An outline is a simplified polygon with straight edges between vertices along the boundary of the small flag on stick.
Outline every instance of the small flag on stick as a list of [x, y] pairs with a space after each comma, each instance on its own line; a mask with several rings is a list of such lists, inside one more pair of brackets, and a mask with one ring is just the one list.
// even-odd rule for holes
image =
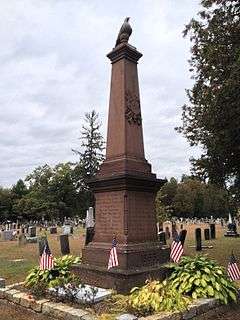
[[43, 252], [40, 258], [40, 269], [43, 270], [51, 270], [54, 266], [53, 256], [52, 255], [48, 244], [47, 242], [44, 248]]
[[114, 238], [112, 242], [112, 247], [110, 251], [109, 259], [108, 264], [108, 271], [111, 268], [115, 267], [119, 265], [118, 260], [116, 245], [117, 245], [116, 238]]
[[177, 234], [171, 245], [171, 248], [170, 257], [173, 261], [173, 262], [177, 263], [179, 262], [181, 257], [183, 253], [183, 247], [181, 242], [179, 238], [179, 234], [178, 236]]
[[239, 268], [238, 268], [236, 259], [232, 251], [232, 254], [231, 254], [227, 269], [228, 274], [231, 280], [239, 280], [240, 278], [240, 273]]

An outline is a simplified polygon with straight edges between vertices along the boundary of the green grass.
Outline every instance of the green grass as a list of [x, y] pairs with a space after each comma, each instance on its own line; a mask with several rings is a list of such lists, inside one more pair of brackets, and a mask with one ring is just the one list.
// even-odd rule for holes
[[[38, 244], [29, 243], [23, 246], [19, 246], [17, 241], [0, 241], [0, 276], [6, 279], [7, 284], [19, 282], [24, 280], [28, 272], [31, 268], [39, 263], [39, 259]], [[83, 229], [77, 229], [73, 236], [69, 236], [69, 239], [71, 254], [78, 256], [82, 255], [81, 254], [81, 249], [83, 245], [84, 238], [83, 237]], [[53, 235], [47, 234], [49, 244], [51, 251], [54, 256], [61, 256], [60, 248], [59, 235]], [[23, 259], [22, 261], [18, 261], [14, 262], [15, 259]]]
[[[38, 251], [38, 244], [29, 244], [19, 247], [18, 245], [18, 241], [0, 241], [0, 277], [5, 277], [7, 284], [18, 282], [24, 280], [28, 272], [33, 266], [37, 265], [39, 260]], [[220, 226], [217, 226], [217, 240], [203, 241], [203, 245], [212, 245], [213, 249], [207, 249], [200, 252], [196, 252], [194, 248], [190, 247], [195, 245], [194, 238], [194, 234], [195, 228], [200, 226], [187, 225], [183, 226], [188, 230], [188, 232], [184, 248], [184, 254], [189, 255], [195, 255], [196, 253], [207, 254], [210, 257], [216, 260], [222, 265], [226, 267], [228, 263], [228, 260], [232, 250], [234, 250], [235, 255], [240, 263], [240, 238], [226, 238], [223, 236], [225, 229]], [[80, 256], [84, 240], [83, 229], [76, 229], [74, 235], [69, 237], [71, 253], [72, 255]], [[53, 255], [57, 256], [61, 255], [59, 239], [60, 230], [58, 230], [58, 235], [48, 235], [49, 244]], [[14, 259], [24, 259], [23, 261], [13, 262]], [[207, 226], [201, 225], [202, 229]], [[202, 236], [203, 238], [203, 231]]]

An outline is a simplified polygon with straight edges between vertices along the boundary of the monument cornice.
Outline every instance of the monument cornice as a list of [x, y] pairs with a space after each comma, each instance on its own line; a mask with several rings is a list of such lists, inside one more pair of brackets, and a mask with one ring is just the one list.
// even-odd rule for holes
[[138, 60], [142, 57], [142, 53], [138, 52], [136, 48], [127, 43], [121, 43], [111, 51], [111, 52], [107, 54], [107, 57], [111, 60], [112, 64], [122, 59], [126, 59], [135, 63], [138, 63]]
[[112, 191], [121, 190], [126, 190], [152, 192], [156, 192], [166, 183], [166, 179], [155, 179], [155, 175], [151, 176], [137, 175], [128, 174], [124, 173], [126, 174], [121, 174], [113, 176], [107, 177], [98, 178], [89, 180], [88, 183], [91, 188], [94, 192]]

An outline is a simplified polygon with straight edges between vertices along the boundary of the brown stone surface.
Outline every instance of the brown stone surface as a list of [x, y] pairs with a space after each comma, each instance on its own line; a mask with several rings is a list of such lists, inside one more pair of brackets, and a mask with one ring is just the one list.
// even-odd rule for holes
[[[122, 43], [113, 49], [108, 56], [112, 63], [112, 71], [108, 123], [106, 158], [100, 168], [99, 172], [94, 180], [90, 181], [90, 186], [94, 192], [96, 200], [95, 212], [96, 220], [93, 242], [89, 243], [83, 250], [83, 265], [80, 272], [86, 283], [97, 284], [103, 287], [113, 287], [119, 291], [124, 291], [132, 285], [141, 284], [150, 276], [163, 275], [163, 269], [159, 266], [169, 260], [169, 248], [158, 245], [157, 238], [155, 207], [155, 200], [156, 192], [165, 181], [156, 179], [156, 175], [151, 172], [151, 166], [145, 159], [138, 78], [137, 63], [142, 55], [133, 47], [127, 43]], [[112, 240], [116, 236], [119, 262], [119, 268], [111, 272], [107, 271], [107, 266]], [[79, 273], [76, 267], [75, 272]]]
[[125, 270], [114, 268], [108, 271], [104, 268], [93, 265], [84, 264], [80, 264], [73, 267], [73, 272], [78, 273], [84, 283], [89, 283], [95, 286], [106, 288], [110, 288], [122, 293], [126, 293], [130, 291], [133, 287], [138, 286], [144, 283], [148, 278], [155, 279], [162, 279], [166, 277], [168, 271], [167, 268], [160, 264], [153, 267], [141, 268], [130, 270]]

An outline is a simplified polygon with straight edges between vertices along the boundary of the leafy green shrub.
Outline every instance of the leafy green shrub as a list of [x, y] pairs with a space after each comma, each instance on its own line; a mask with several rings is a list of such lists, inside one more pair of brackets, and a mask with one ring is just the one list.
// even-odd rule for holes
[[172, 273], [169, 279], [171, 287], [176, 290], [180, 293], [190, 295], [193, 299], [202, 298], [214, 298], [218, 299], [223, 303], [227, 304], [230, 300], [236, 301], [237, 294], [237, 290], [234, 284], [228, 277], [223, 267], [219, 266], [215, 261], [210, 259], [205, 256], [197, 256], [193, 257], [182, 257], [180, 262], [178, 265], [174, 264], [170, 264], [170, 266]]
[[183, 311], [187, 309], [187, 307], [191, 301], [190, 297], [185, 297], [174, 288], [172, 288], [166, 280], [161, 282], [154, 280], [156, 281], [147, 281], [143, 287], [139, 288], [137, 287], [132, 289], [128, 300], [128, 304], [130, 308], [131, 308], [140, 315], [144, 315], [162, 311]]
[[33, 292], [37, 292], [39, 288], [43, 291], [48, 288], [57, 286], [64, 283], [67, 284], [72, 280], [74, 276], [70, 272], [70, 268], [72, 264], [81, 262], [79, 257], [75, 257], [71, 255], [67, 255], [59, 258], [54, 258], [54, 268], [50, 270], [41, 270], [39, 266], [34, 267], [29, 273], [25, 280], [25, 286], [32, 289]]

